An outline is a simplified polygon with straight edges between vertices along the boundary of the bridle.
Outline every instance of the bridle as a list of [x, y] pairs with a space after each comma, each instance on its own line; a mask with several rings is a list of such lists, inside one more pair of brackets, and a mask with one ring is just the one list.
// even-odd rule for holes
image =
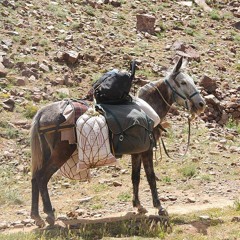
[[[195, 95], [200, 94], [197, 90], [193, 93], [187, 97], [180, 93], [171, 85], [167, 79], [164, 80], [164, 81], [167, 86], [171, 89], [172, 93], [172, 97], [175, 103], [176, 101], [176, 95], [184, 100], [185, 104], [187, 110], [189, 110], [188, 101], [190, 101]], [[192, 118], [188, 117], [188, 137], [187, 146], [183, 154], [180, 154], [181, 157], [184, 157], [186, 154], [188, 150], [190, 144], [191, 124], [191, 119]], [[166, 100], [163, 96], [161, 92], [154, 84], [155, 83], [150, 82], [149, 85], [153, 87], [158, 93], [164, 101], [170, 108], [171, 106]], [[160, 136], [163, 147], [166, 154], [170, 159], [174, 159], [174, 158], [170, 156], [167, 150], [160, 131]], [[168, 132], [159, 124], [160, 129], [166, 132]], [[178, 86], [179, 85], [175, 80], [175, 78], [174, 80]], [[161, 153], [161, 148], [160, 150], [160, 155]], [[175, 76], [174, 78], [177, 76], [175, 74]]]
[[[172, 90], [172, 96], [175, 103], [176, 101], [176, 95], [184, 100], [186, 109], [189, 110], [188, 101], [190, 101], [195, 95], [200, 94], [199, 91], [196, 90], [194, 93], [189, 96], [185, 96], [177, 91], [172, 85], [171, 87], [171, 85], [167, 79], [164, 80], [164, 81], [168, 87]], [[176, 83], [178, 85], [176, 81], [174, 80]]]

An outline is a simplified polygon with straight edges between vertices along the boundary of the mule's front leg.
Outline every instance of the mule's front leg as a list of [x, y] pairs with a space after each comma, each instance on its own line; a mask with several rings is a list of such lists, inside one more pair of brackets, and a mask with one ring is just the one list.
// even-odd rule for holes
[[159, 199], [158, 196], [156, 184], [156, 179], [153, 166], [153, 151], [151, 150], [148, 151], [143, 153], [142, 155], [142, 159], [144, 168], [148, 182], [149, 183], [152, 195], [153, 202], [153, 206], [159, 209], [161, 208], [161, 204]]
[[135, 207], [137, 208], [139, 213], [143, 213], [143, 214], [147, 212], [147, 211], [141, 204], [139, 198], [139, 187], [140, 179], [141, 161], [141, 155], [139, 154], [134, 154], [136, 155], [132, 155], [132, 175], [133, 193], [133, 207]]
[[153, 206], [157, 208], [161, 223], [164, 227], [166, 230], [169, 226], [171, 228], [169, 220], [168, 212], [162, 207], [159, 199], [158, 196], [156, 184], [156, 179], [153, 166], [153, 151], [151, 150], [148, 151], [142, 154], [142, 159], [148, 182], [150, 186], [151, 191], [153, 200]]

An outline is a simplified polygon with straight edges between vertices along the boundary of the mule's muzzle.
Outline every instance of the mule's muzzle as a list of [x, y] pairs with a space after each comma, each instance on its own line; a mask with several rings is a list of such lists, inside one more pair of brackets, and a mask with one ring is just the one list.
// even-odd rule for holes
[[195, 103], [191, 102], [191, 113], [193, 113], [199, 115], [203, 112], [204, 112], [204, 111], [206, 107], [206, 102], [203, 100], [199, 101], [200, 102], [193, 104]]

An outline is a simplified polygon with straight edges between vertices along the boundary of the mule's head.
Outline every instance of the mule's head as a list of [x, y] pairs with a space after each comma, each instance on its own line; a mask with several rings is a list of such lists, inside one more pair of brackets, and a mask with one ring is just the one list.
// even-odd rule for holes
[[204, 111], [206, 104], [203, 98], [200, 94], [193, 80], [184, 70], [185, 66], [186, 66], [187, 62], [183, 60], [182, 56], [178, 61], [174, 68], [165, 81], [172, 91], [174, 101], [181, 105], [185, 107], [193, 114], [199, 114]]

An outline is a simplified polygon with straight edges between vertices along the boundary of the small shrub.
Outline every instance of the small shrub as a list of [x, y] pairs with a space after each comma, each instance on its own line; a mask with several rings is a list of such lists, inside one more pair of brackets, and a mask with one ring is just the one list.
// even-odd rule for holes
[[32, 119], [37, 112], [38, 111], [38, 107], [32, 104], [28, 104], [25, 108], [25, 111], [24, 116], [27, 118]]
[[210, 18], [213, 20], [220, 21], [222, 18], [220, 14], [217, 10], [214, 10], [210, 12]]
[[131, 199], [131, 195], [128, 193], [123, 193], [119, 194], [117, 198], [118, 198], [118, 200], [125, 202], [129, 201]]
[[237, 210], [235, 211], [240, 211], [240, 200], [238, 199], [237, 198], [234, 202], [234, 208]]
[[15, 139], [19, 137], [19, 131], [16, 129], [9, 127], [11, 128], [7, 128], [5, 133], [5, 137], [9, 139]]
[[240, 132], [240, 126], [237, 122], [237, 120], [236, 122], [233, 118], [229, 118], [226, 124], [226, 126], [227, 128], [236, 130], [239, 134]]
[[191, 36], [194, 36], [195, 35], [195, 31], [194, 30], [190, 28], [186, 28], [184, 31], [185, 33]]
[[162, 181], [166, 183], [170, 183], [171, 182], [171, 178], [168, 176], [164, 176], [166, 177], [163, 177]]
[[191, 178], [195, 176], [197, 172], [196, 166], [192, 164], [191, 165], [187, 165], [184, 167], [180, 169], [180, 174], [181, 172], [183, 176], [187, 178]]

